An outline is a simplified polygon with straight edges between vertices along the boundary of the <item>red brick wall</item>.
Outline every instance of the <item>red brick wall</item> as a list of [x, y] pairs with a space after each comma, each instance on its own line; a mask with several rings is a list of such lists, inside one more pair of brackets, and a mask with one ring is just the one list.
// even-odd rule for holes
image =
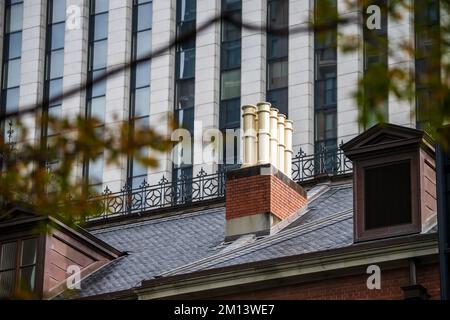
[[307, 204], [307, 199], [296, 191], [287, 185], [281, 180], [275, 176], [271, 176], [271, 200], [270, 205], [271, 209], [270, 211], [280, 219], [284, 219], [296, 212], [301, 208]]
[[[243, 293], [225, 296], [218, 299], [246, 299], [251, 300], [255, 299], [290, 300], [359, 300], [384, 299], [388, 300], [403, 299], [404, 295], [401, 287], [409, 285], [409, 268], [402, 268], [390, 270], [381, 271], [381, 290], [368, 290], [366, 284], [369, 275], [355, 275], [300, 284], [261, 290], [247, 293]], [[417, 267], [417, 283], [425, 287], [432, 299], [440, 299], [439, 278], [439, 265], [432, 265]]]
[[227, 180], [226, 185], [226, 215], [228, 219], [270, 212], [282, 219], [288, 217], [306, 204], [307, 199], [277, 177], [272, 175], [257, 175], [255, 176], [245, 177], [237, 179]]

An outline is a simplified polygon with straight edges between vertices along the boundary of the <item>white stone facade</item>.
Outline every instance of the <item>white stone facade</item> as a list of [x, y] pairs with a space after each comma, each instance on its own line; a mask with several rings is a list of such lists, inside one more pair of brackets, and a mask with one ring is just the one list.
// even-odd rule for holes
[[[289, 35], [289, 118], [294, 121], [294, 155], [301, 148], [310, 155], [314, 149], [314, 35], [310, 32]], [[24, 0], [24, 11], [20, 105], [30, 105], [42, 100], [44, 83], [47, 0]], [[220, 24], [216, 24], [198, 35], [196, 40], [195, 105], [195, 119], [202, 122], [203, 129], [219, 128], [220, 80]], [[357, 122], [358, 110], [352, 96], [356, 83], [363, 70], [362, 51], [349, 54], [338, 53], [338, 85], [337, 122], [338, 142], [347, 141], [362, 131]], [[242, 29], [241, 104], [255, 104], [266, 99], [266, 36], [264, 32]], [[151, 66], [150, 125], [163, 134], [170, 134], [169, 118], [174, 108], [174, 94], [175, 50], [171, 49], [154, 58]], [[87, 0], [66, 0], [68, 12], [75, 7], [79, 8], [79, 28], [66, 29], [64, 55], [64, 72], [63, 89], [68, 90], [79, 87], [87, 78], [89, 10]], [[133, 0], [109, 0], [108, 69], [124, 65], [131, 57]], [[126, 70], [107, 80], [107, 99], [106, 126], [113, 127], [128, 119], [130, 96], [130, 72]], [[176, 0], [153, 0], [152, 49], [158, 49], [167, 45], [175, 35], [176, 11]], [[389, 98], [389, 120], [393, 123], [408, 126], [415, 126], [414, 112], [414, 103], [400, 103], [393, 97]], [[313, 0], [289, 0], [289, 27], [294, 28], [307, 25], [307, 18], [313, 15]], [[265, 24], [267, 19], [267, 0], [244, 0], [242, 4], [242, 16], [245, 22], [258, 25]], [[400, 22], [394, 23], [389, 21], [388, 33], [391, 40], [396, 43], [409, 39], [413, 41], [413, 17], [408, 15]], [[104, 183], [116, 192], [127, 179], [126, 159], [117, 167], [104, 167]], [[221, 0], [197, 0], [197, 27], [220, 12]], [[62, 112], [64, 116], [72, 117], [85, 111], [86, 97], [83, 91], [63, 100]], [[168, 154], [157, 154], [161, 167], [149, 170], [149, 183], [155, 184], [164, 176], [170, 180], [172, 165]], [[389, 60], [389, 65], [401, 65], [408, 69], [414, 69], [414, 59], [400, 56]], [[4, 1], [0, 1], [0, 53], [3, 47]], [[338, 27], [343, 34], [358, 34], [361, 38], [361, 32], [355, 24]], [[356, 14], [345, 7], [345, 0], [338, 0], [338, 11], [342, 16]], [[35, 140], [40, 136], [31, 120], [29, 125]], [[210, 173], [218, 167], [213, 164], [204, 164]], [[83, 174], [81, 161], [76, 170], [77, 175]], [[201, 168], [194, 165], [194, 175]], [[194, 149], [197, 155], [201, 150]]]

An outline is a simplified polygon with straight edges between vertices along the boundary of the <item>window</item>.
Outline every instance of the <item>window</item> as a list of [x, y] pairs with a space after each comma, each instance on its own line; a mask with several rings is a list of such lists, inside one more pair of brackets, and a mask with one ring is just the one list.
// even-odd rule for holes
[[[96, 79], [106, 72], [107, 61], [108, 28], [109, 12], [109, 0], [90, 0], [89, 32], [88, 57], [88, 79], [92, 80]], [[96, 119], [98, 124], [97, 130], [99, 133], [103, 132], [106, 112], [106, 79], [97, 83], [87, 90], [86, 117]], [[84, 177], [89, 187], [97, 193], [101, 193], [103, 178], [103, 172], [104, 154], [101, 152], [95, 160], [85, 160], [84, 165]]]
[[0, 246], [0, 298], [10, 297], [10, 296], [19, 291], [33, 293], [36, 288], [36, 274], [37, 256], [38, 238], [30, 238], [32, 239], [27, 239], [1, 243]]
[[340, 147], [352, 162], [354, 170], [354, 220], [355, 242], [419, 233], [428, 225], [429, 218], [436, 214], [436, 168], [434, 156], [434, 147], [427, 142], [431, 139], [424, 131], [394, 125], [388, 123], [376, 125]]
[[368, 230], [405, 224], [409, 224], [412, 222], [411, 199], [411, 184], [410, 161], [372, 167], [365, 168], [364, 186], [365, 190], [365, 229]]
[[196, 20], [196, 7], [197, 5], [196, 0], [178, 0], [177, 3], [177, 22], [180, 23], [188, 21], [192, 21]]
[[[132, 130], [145, 128], [149, 126], [150, 116], [150, 96], [151, 74], [151, 61], [146, 61], [138, 64], [132, 68], [131, 77], [130, 126]], [[132, 59], [136, 60], [150, 53], [151, 49], [152, 31], [152, 1], [144, 0], [134, 0], [133, 11], [133, 46]], [[135, 156], [131, 156], [128, 160], [128, 184], [133, 189], [141, 187], [147, 180], [147, 167], [142, 165]], [[143, 148], [138, 155], [143, 158], [148, 156], [148, 150]]]
[[[223, 136], [223, 152], [222, 165], [226, 167], [230, 166], [234, 166], [238, 164], [237, 139], [234, 140], [233, 154], [228, 155], [227, 150], [232, 150], [227, 145], [226, 134], [227, 130], [235, 130], [240, 128], [240, 120], [241, 114], [240, 110], [241, 82], [241, 40], [242, 32], [240, 28], [226, 21], [222, 21], [221, 44], [221, 76], [220, 103], [219, 126]], [[222, 0], [222, 12], [231, 16], [235, 21], [242, 21], [242, 0]]]
[[[175, 111], [174, 117], [178, 128], [184, 128], [188, 130], [193, 134], [194, 124], [195, 90], [195, 76], [196, 40], [194, 36], [192, 39], [183, 42], [177, 45], [176, 50], [175, 90], [175, 103], [174, 107]], [[176, 29], [177, 37], [194, 31], [196, 27], [197, 0], [177, 0], [177, 10]], [[173, 159], [173, 167], [172, 180], [175, 185], [178, 180], [181, 173], [178, 163], [178, 159]], [[184, 164], [184, 168], [182, 171], [192, 177], [192, 163]], [[175, 198], [184, 198], [178, 193]], [[193, 152], [193, 140], [190, 148]], [[178, 192], [185, 192], [186, 188]]]
[[277, 34], [268, 33], [267, 40], [267, 99], [272, 105], [280, 110], [284, 114], [288, 117], [288, 53], [289, 37], [288, 33], [289, 29], [289, 0], [268, 0], [268, 24], [269, 28], [279, 30], [284, 30], [286, 34], [281, 35]]
[[241, 80], [241, 71], [242, 70], [238, 69], [237, 70], [227, 71], [222, 73], [222, 77], [221, 81], [222, 85], [221, 90], [221, 96], [222, 100], [224, 100], [241, 97], [240, 96]]
[[[22, 40], [23, 8], [23, 1], [17, 0], [7, 0], [5, 7], [5, 22], [4, 41], [3, 60], [1, 94], [1, 99], [0, 114], [17, 111], [19, 103], [19, 96], [21, 77], [21, 62]], [[17, 133], [15, 129], [15, 120], [12, 118], [7, 118], [1, 125], [2, 128], [1, 133], [5, 141], [11, 143], [15, 142], [17, 137]]]
[[[314, 42], [315, 72], [314, 95], [315, 125], [315, 165], [317, 172], [332, 172], [335, 168], [335, 155], [337, 147], [337, 45], [337, 27], [325, 30], [316, 32]], [[315, 19], [320, 20], [319, 12], [315, 11]], [[333, 0], [334, 10], [337, 10], [336, 4]]]
[[440, 18], [440, 6], [438, 0], [414, 1], [415, 31], [415, 70], [416, 102], [416, 119], [417, 127], [424, 129], [428, 126], [432, 115], [433, 109], [437, 108], [443, 102], [438, 99], [430, 99], [438, 96], [435, 92], [441, 83], [441, 77]]
[[[382, 69], [387, 70], [388, 66], [388, 7], [387, 0], [365, 0], [364, 13], [365, 21], [367, 20], [368, 16], [366, 8], [371, 5], [378, 5], [381, 9], [381, 29], [377, 29], [371, 30], [366, 27], [363, 28], [364, 58], [364, 73], [377, 72]], [[380, 91], [384, 101], [384, 104], [380, 106], [371, 106], [374, 107], [381, 108], [381, 112], [385, 120], [388, 120], [388, 100], [389, 94], [388, 90]], [[364, 89], [365, 101], [366, 105], [370, 103], [374, 100], [372, 96], [374, 91], [366, 87]], [[374, 112], [369, 112], [369, 122], [368, 127], [373, 126], [377, 121]], [[377, 97], [380, 94], [378, 89]]]
[[288, 85], [288, 62], [283, 60], [284, 61], [276, 61], [270, 64], [269, 63], [268, 76], [268, 83], [269, 91], [274, 89], [278, 89], [289, 86]]

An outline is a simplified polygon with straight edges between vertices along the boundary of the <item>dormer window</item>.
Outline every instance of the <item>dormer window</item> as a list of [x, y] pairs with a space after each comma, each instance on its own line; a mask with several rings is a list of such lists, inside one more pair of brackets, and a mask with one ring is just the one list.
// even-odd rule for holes
[[30, 238], [4, 242], [0, 244], [0, 298], [5, 297], [9, 297], [16, 292], [32, 293], [35, 291], [36, 283], [37, 247], [38, 249], [38, 238]]
[[356, 242], [424, 232], [436, 222], [436, 180], [434, 152], [433, 143], [427, 134], [422, 131], [389, 124], [381, 124], [374, 127], [342, 146], [347, 157], [353, 161], [354, 173], [354, 238]]
[[364, 168], [364, 194], [365, 198], [364, 213], [365, 230], [371, 230], [409, 224], [412, 224], [411, 169], [411, 162], [408, 160], [383, 165], [371, 166]]

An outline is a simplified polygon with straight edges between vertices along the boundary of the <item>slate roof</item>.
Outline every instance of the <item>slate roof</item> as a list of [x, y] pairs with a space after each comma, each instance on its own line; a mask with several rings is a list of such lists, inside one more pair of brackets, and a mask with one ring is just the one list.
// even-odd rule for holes
[[86, 297], [126, 290], [140, 285], [143, 280], [148, 280], [158, 276], [165, 276], [239, 264], [350, 246], [353, 242], [352, 209], [352, 184], [345, 185], [320, 188], [320, 192], [311, 191], [310, 194], [315, 193], [315, 199], [310, 202], [307, 209], [303, 211], [301, 216], [283, 229], [272, 235], [259, 238], [248, 236], [229, 244], [223, 243], [225, 226], [225, 207], [220, 207], [179, 215], [95, 230], [91, 233], [116, 248], [129, 254], [112, 262], [83, 280], [82, 290], [78, 292], [78, 297]]

